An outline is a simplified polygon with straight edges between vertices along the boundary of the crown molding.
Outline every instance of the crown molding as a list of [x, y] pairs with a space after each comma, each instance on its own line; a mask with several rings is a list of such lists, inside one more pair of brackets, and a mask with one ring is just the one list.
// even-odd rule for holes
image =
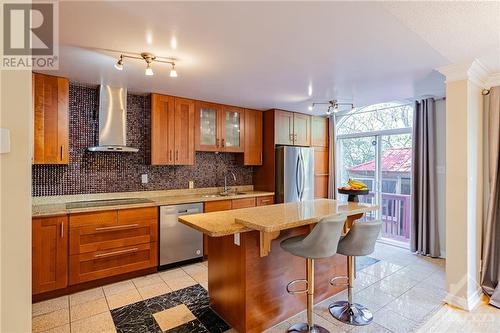
[[486, 82], [486, 86], [485, 89], [489, 89], [493, 87], [500, 86], [500, 72], [490, 74]]
[[474, 58], [474, 60], [462, 63], [454, 64], [437, 68], [438, 71], [446, 77], [446, 83], [456, 81], [464, 80], [468, 80], [477, 85], [481, 88], [486, 89], [490, 74], [488, 68], [478, 60]]

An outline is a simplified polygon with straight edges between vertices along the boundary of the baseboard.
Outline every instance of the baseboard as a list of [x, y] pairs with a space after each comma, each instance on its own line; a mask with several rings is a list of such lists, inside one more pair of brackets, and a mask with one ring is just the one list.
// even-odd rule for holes
[[477, 289], [473, 294], [466, 298], [457, 296], [449, 293], [446, 294], [444, 301], [450, 305], [460, 308], [467, 311], [471, 311], [472, 310], [480, 303], [481, 299], [482, 291], [481, 289]]

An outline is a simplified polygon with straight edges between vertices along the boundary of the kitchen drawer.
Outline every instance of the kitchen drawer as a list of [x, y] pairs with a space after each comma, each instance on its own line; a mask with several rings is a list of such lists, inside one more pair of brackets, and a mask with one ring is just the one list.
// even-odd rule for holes
[[76, 227], [90, 225], [107, 225], [117, 223], [118, 219], [117, 210], [113, 210], [111, 211], [106, 211], [86, 213], [82, 213], [70, 214], [70, 227]]
[[126, 209], [122, 210], [118, 210], [118, 221], [121, 223], [130, 223], [140, 221], [149, 220], [147, 219], [154, 220], [158, 220], [158, 213], [159, 207], [146, 207], [148, 208]]
[[113, 276], [157, 266], [158, 250], [158, 244], [155, 242], [145, 244], [116, 248], [104, 251], [99, 251], [75, 255], [71, 255], [69, 261], [69, 267], [70, 285]]
[[257, 206], [271, 205], [274, 204], [274, 196], [266, 196], [262, 197], [258, 197], [256, 198], [257, 204]]
[[205, 213], [212, 212], [228, 210], [232, 209], [231, 200], [221, 200], [219, 201], [213, 201], [205, 202], [204, 207], [204, 211]]
[[245, 198], [241, 199], [236, 199], [232, 200], [232, 209], [246, 208], [251, 207], [255, 207], [255, 202], [256, 202], [255, 198]]
[[157, 241], [158, 233], [157, 219], [147, 219], [139, 220], [125, 219], [125, 221], [120, 221], [116, 223], [86, 225], [78, 227], [70, 227], [70, 255], [98, 251], [102, 251], [120, 247], [148, 243]]

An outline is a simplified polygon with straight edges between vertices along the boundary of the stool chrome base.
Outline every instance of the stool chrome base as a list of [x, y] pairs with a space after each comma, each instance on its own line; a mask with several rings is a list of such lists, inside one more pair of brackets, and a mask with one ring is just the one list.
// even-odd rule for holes
[[315, 333], [330, 333], [330, 331], [329, 331], [323, 327], [317, 325], [313, 325], [311, 329], [307, 323], [297, 323], [299, 324], [295, 324], [289, 328], [287, 332], [289, 333], [293, 333], [297, 332], [304, 333], [308, 332]]
[[339, 301], [334, 303], [329, 306], [329, 311], [333, 317], [342, 322], [348, 324], [352, 325], [361, 326], [370, 324], [373, 319], [373, 313], [364, 306], [360, 304], [356, 303], [351, 304], [346, 301]]

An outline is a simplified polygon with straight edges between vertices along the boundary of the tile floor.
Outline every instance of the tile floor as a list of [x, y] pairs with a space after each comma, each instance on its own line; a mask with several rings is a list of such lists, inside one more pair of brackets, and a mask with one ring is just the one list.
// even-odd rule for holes
[[[120, 332], [128, 332], [120, 326], [120, 313], [125, 307], [131, 311], [144, 311], [144, 307], [153, 306], [157, 300], [170, 301], [165, 298], [170, 298], [177, 302], [168, 308], [155, 311], [142, 327], [144, 332], [153, 319], [162, 330], [176, 331], [198, 332], [196, 319], [205, 320], [214, 327], [214, 331], [222, 331], [224, 326], [216, 321], [210, 321], [212, 315], [209, 308], [204, 306], [198, 307], [186, 300], [193, 291], [206, 293], [207, 283], [207, 261], [153, 274], [38, 303], [33, 304], [33, 332], [116, 332], [117, 326]], [[355, 283], [355, 301], [369, 307], [374, 313], [374, 323], [365, 327], [354, 327], [340, 323], [330, 316], [327, 306], [334, 300], [346, 299], [346, 291], [342, 292], [315, 306], [316, 322], [333, 332], [406, 332], [416, 330], [429, 318], [441, 308], [444, 295], [444, 260], [428, 258], [414, 255], [403, 249], [383, 244], [377, 244], [375, 252], [369, 256], [381, 260], [359, 271]], [[266, 331], [266, 333], [283, 332], [293, 323], [304, 321], [305, 313], [303, 312]], [[171, 329], [180, 323], [190, 323], [183, 330]], [[134, 320], [127, 319], [123, 322], [129, 323]]]

